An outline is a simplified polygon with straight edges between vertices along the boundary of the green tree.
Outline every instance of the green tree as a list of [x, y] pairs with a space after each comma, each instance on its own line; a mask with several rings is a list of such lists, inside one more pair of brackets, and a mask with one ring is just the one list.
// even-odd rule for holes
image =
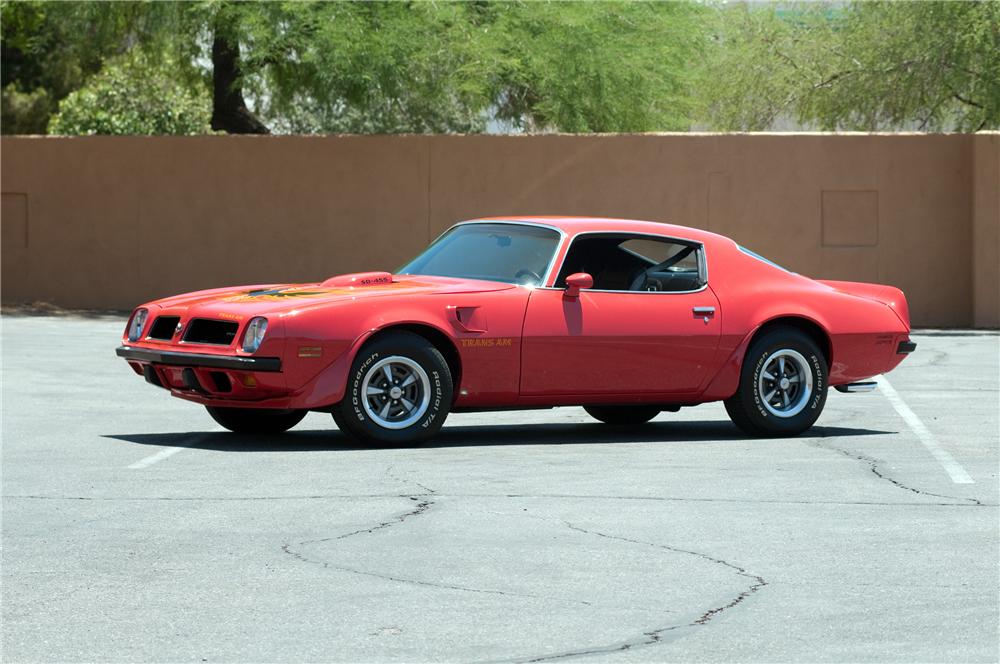
[[241, 20], [247, 31], [243, 40], [255, 46], [244, 59], [245, 71], [258, 73], [254, 80], [264, 115], [277, 125], [285, 123], [294, 131], [414, 132], [481, 131], [488, 113], [522, 128], [570, 131], [640, 131], [687, 128], [689, 78], [684, 71], [700, 45], [697, 20], [703, 10], [695, 4], [579, 3], [396, 3], [332, 3], [306, 6], [266, 4]]
[[5, 133], [19, 132], [26, 127], [43, 130], [62, 99], [83, 85], [108, 60], [132, 51], [141, 51], [153, 61], [164, 54], [176, 64], [175, 75], [181, 83], [193, 89], [203, 86], [207, 61], [212, 63], [206, 70], [213, 81], [212, 125], [222, 130], [236, 132], [263, 132], [267, 129], [247, 111], [242, 95], [239, 50], [241, 12], [248, 12], [252, 7], [211, 0], [200, 2], [151, 2], [131, 0], [120, 2], [9, 0], [0, 4], [3, 11], [3, 105]]
[[81, 88], [69, 94], [59, 105], [59, 110], [51, 119], [48, 128], [49, 134], [87, 135], [94, 134], [201, 134], [210, 132], [211, 101], [206, 85], [192, 86], [180, 83], [176, 64], [169, 58], [152, 59], [141, 52], [133, 53], [106, 61], [104, 67]]
[[858, 2], [848, 5], [792, 5], [770, 6], [744, 5], [716, 9], [715, 45], [710, 51], [703, 73], [701, 117], [713, 128], [731, 130], [766, 130], [785, 119], [829, 130], [843, 129], [869, 131], [901, 129], [970, 131], [1000, 127], [1000, 3], [984, 1], [958, 2], [923, 2]]
[[0, 24], [2, 31], [0, 42], [0, 66], [2, 119], [0, 123], [3, 133], [44, 133], [50, 115], [54, 112], [59, 100], [83, 84], [87, 76], [99, 70], [104, 56], [114, 49], [97, 34], [88, 48], [78, 49], [79, 40], [72, 37], [74, 26], [67, 19], [66, 6], [33, 2], [1, 2], [0, 7]]
[[[597, 131], [641, 131], [686, 128], [688, 113], [689, 66], [701, 43], [696, 23], [704, 8], [695, 3], [445, 2], [324, 2], [248, 3], [206, 1], [202, 2], [117, 2], [15, 3], [19, 12], [34, 15], [45, 33], [59, 36], [59, 62], [86, 63], [69, 87], [45, 93], [50, 107], [80, 84], [108, 58], [136, 49], [152, 54], [171, 53], [185, 86], [197, 87], [206, 75], [212, 82], [212, 128], [233, 133], [277, 131], [312, 132], [481, 132], [490, 116], [530, 130]], [[5, 54], [31, 31], [13, 24], [4, 34]], [[44, 70], [43, 51], [25, 49]], [[37, 89], [16, 79], [24, 93]]]
[[486, 30], [473, 24], [469, 8], [460, 3], [352, 3], [262, 4], [242, 16], [243, 41], [249, 45], [243, 63], [247, 85], [263, 118], [280, 129], [298, 132], [347, 132], [370, 133], [479, 131], [484, 127], [481, 111], [488, 103], [487, 81], [490, 65]]
[[973, 130], [1000, 126], [1000, 2], [868, 2], [795, 5], [605, 2], [236, 2], [225, 0], [182, 2], [50, 2], [6, 0], [2, 6], [2, 131], [43, 132], [61, 100], [82, 87], [107, 63], [120, 67], [125, 53], [141, 53], [148, 64], [169, 57], [174, 81], [197, 100], [208, 82], [211, 92], [211, 128], [227, 132], [477, 132], [492, 118], [524, 131], [660, 131], [702, 126], [734, 130], [763, 130], [788, 125], [835, 129]]
[[495, 69], [492, 97], [497, 103], [498, 117], [528, 129], [555, 129], [572, 132], [629, 132], [685, 130], [689, 127], [694, 81], [690, 75], [691, 63], [699, 57], [703, 45], [702, 6], [691, 3], [567, 3], [500, 4], [496, 9], [494, 57], [499, 64]]

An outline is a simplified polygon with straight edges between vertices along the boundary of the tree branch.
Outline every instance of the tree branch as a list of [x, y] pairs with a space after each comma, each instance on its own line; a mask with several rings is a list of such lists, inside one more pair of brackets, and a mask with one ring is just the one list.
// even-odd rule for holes
[[245, 103], [239, 78], [239, 69], [240, 51], [238, 42], [232, 41], [221, 31], [216, 28], [212, 48], [213, 78], [213, 110], [211, 120], [211, 128], [233, 134], [265, 134], [270, 133], [268, 128], [250, 112]]
[[975, 107], [981, 110], [985, 108], [983, 105], [973, 100], [963, 97], [960, 93], [953, 91], [953, 97], [957, 100], [967, 105]]

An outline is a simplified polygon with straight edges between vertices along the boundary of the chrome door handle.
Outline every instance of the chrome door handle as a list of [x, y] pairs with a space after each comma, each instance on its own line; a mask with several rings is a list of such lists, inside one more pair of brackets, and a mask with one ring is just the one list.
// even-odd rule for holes
[[712, 317], [713, 319], [715, 312], [715, 307], [709, 306], [705, 306], [701, 307], [693, 307], [693, 313], [695, 318], [701, 318], [706, 325], [708, 325]]

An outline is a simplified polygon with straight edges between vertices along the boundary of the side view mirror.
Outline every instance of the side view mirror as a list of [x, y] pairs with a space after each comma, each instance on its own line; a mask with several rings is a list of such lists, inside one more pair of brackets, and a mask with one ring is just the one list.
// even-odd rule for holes
[[587, 273], [580, 272], [569, 275], [566, 279], [566, 288], [564, 294], [564, 299], [574, 299], [578, 298], [582, 289], [590, 289], [593, 285], [593, 277]]

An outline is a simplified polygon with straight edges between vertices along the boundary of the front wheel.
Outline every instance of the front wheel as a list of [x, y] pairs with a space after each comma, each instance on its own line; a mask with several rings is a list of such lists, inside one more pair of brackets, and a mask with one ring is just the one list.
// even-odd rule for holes
[[216, 422], [225, 428], [235, 433], [252, 434], [274, 434], [284, 432], [298, 424], [307, 414], [307, 410], [286, 410], [251, 408], [235, 408], [206, 406], [207, 411]]
[[450, 408], [453, 391], [452, 377], [446, 359], [428, 340], [414, 333], [398, 331], [385, 334], [362, 348], [351, 367], [345, 398], [335, 407], [334, 418], [339, 428], [364, 442], [376, 444], [403, 445], [414, 444], [433, 436], [442, 426]]
[[744, 359], [739, 386], [735, 395], [724, 402], [731, 420], [744, 432], [754, 436], [792, 436], [803, 432], [813, 425], [823, 410], [827, 394], [828, 371], [825, 357], [815, 342], [800, 330], [789, 327], [776, 327], [762, 335], [752, 343]]
[[637, 425], [645, 423], [652, 419], [660, 412], [659, 407], [624, 405], [622, 406], [587, 406], [583, 409], [594, 418], [604, 423], [614, 425]]

